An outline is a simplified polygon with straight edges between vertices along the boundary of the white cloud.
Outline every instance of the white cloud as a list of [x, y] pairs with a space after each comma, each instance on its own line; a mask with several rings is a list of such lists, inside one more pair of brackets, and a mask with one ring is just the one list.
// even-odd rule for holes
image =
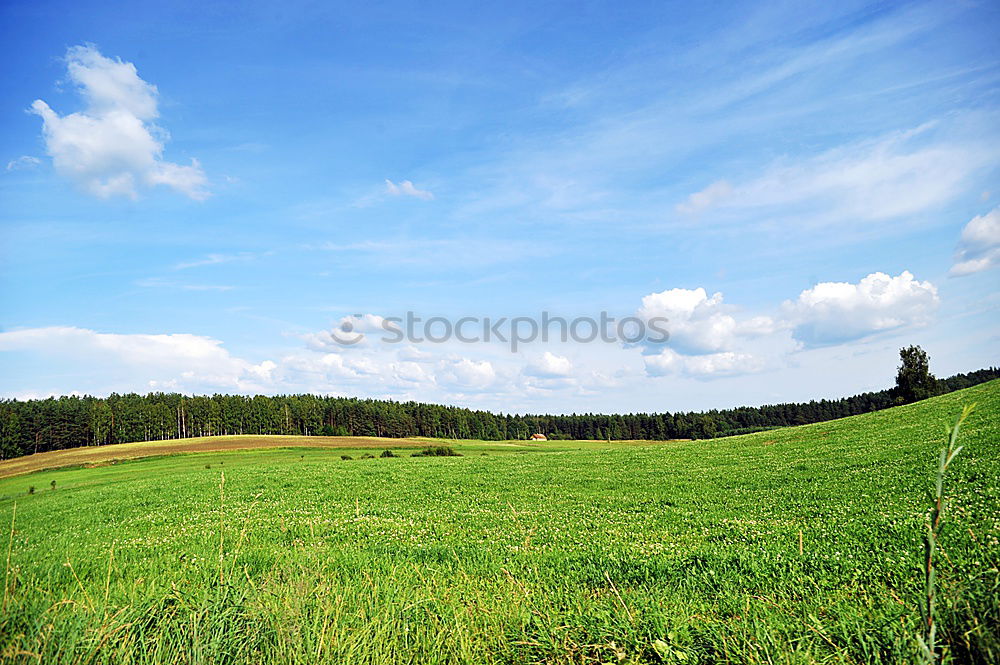
[[438, 367], [437, 377], [443, 384], [459, 391], [470, 390], [484, 390], [494, 383], [497, 377], [497, 373], [492, 363], [487, 360], [476, 361], [468, 358], [450, 358], [442, 361]]
[[689, 356], [682, 355], [671, 349], [667, 348], [656, 354], [643, 356], [647, 374], [651, 376], [662, 376], [674, 374], [680, 374], [697, 378], [712, 378], [750, 373], [761, 370], [764, 365], [763, 360], [751, 354], [729, 351], [709, 354]]
[[[529, 349], [529, 362], [503, 344], [385, 344], [382, 316], [368, 314], [343, 317], [336, 329], [347, 339], [363, 333], [363, 341], [354, 345], [337, 345], [329, 330], [300, 336], [305, 346], [271, 361], [254, 362], [233, 356], [219, 340], [191, 334], [136, 335], [103, 333], [70, 327], [28, 329], [0, 333], [0, 351], [37, 353], [61, 376], [78, 376], [67, 388], [103, 391], [131, 389], [144, 383], [155, 389], [210, 392], [307, 392], [413, 400], [528, 411], [560, 394], [563, 405], [590, 403], [609, 390], [631, 390], [640, 401], [645, 392], [664, 390], [662, 376], [686, 383], [693, 391], [710, 390], [704, 381], [744, 376], [770, 369], [789, 368], [791, 355], [805, 347], [831, 346], [880, 332], [927, 323], [939, 301], [935, 287], [905, 272], [895, 277], [876, 272], [855, 283], [821, 283], [782, 305], [781, 316], [741, 316], [736, 308], [725, 304], [721, 292], [709, 296], [705, 289], [673, 289], [645, 296], [636, 316], [666, 316], [672, 337], [666, 345], [568, 344]], [[349, 334], [339, 326], [350, 324]]]
[[833, 344], [861, 338], [873, 333], [928, 323], [939, 302], [936, 286], [928, 282], [917, 281], [909, 271], [904, 271], [895, 277], [879, 272], [870, 274], [857, 283], [825, 282], [801, 292], [797, 300], [785, 302], [784, 307], [789, 322], [794, 326], [794, 338], [808, 345]]
[[513, 239], [508, 236], [498, 237], [479, 237], [462, 236], [447, 238], [406, 238], [348, 243], [327, 242], [303, 246], [307, 249], [340, 253], [348, 260], [369, 265], [373, 262], [389, 267], [410, 266], [445, 270], [501, 264], [507, 266], [549, 256], [560, 250], [542, 243]]
[[666, 317], [670, 338], [665, 345], [645, 344], [642, 359], [648, 376], [677, 375], [703, 379], [752, 373], [784, 363], [782, 359], [796, 348], [837, 344], [862, 338], [874, 333], [927, 324], [940, 301], [933, 283], [917, 281], [910, 272], [904, 272], [894, 277], [881, 273], [870, 274], [856, 284], [827, 282], [801, 292], [795, 301], [785, 301], [777, 318], [763, 314], [737, 319], [734, 308], [725, 304], [721, 292], [709, 296], [704, 288], [688, 289], [676, 288], [645, 296], [636, 316], [648, 321], [654, 317]]
[[958, 249], [955, 258], [955, 262], [950, 271], [952, 276], [962, 276], [995, 267], [1000, 265], [1000, 206], [985, 214], [977, 216], [970, 220], [963, 229]]
[[339, 353], [344, 351], [362, 348], [370, 348], [374, 343], [387, 339], [394, 339], [384, 327], [384, 318], [374, 314], [357, 314], [341, 317], [330, 330], [321, 332], [307, 333], [301, 336], [306, 342], [308, 348], [318, 351]]
[[415, 363], [427, 363], [432, 361], [434, 357], [432, 353], [418, 349], [415, 345], [409, 344], [403, 348], [397, 353], [397, 357], [403, 361]]
[[421, 190], [414, 186], [411, 181], [405, 180], [398, 184], [386, 178], [385, 182], [386, 186], [386, 190], [390, 195], [397, 196], [408, 196], [418, 198], [424, 200], [432, 200], [434, 196], [432, 192], [425, 190]]
[[435, 380], [433, 375], [422, 363], [410, 361], [402, 361], [390, 365], [393, 377], [396, 382], [418, 384], [433, 384]]
[[145, 288], [162, 288], [192, 291], [229, 291], [234, 289], [235, 287], [228, 285], [200, 284], [181, 283], [160, 278], [147, 278], [136, 281], [136, 285]]
[[656, 317], [667, 318], [671, 345], [697, 353], [704, 353], [717, 351], [730, 345], [736, 329], [736, 319], [723, 311], [723, 295], [717, 292], [709, 298], [704, 288], [700, 287], [695, 289], [676, 288], [642, 297], [642, 304], [638, 311], [639, 318], [647, 321]]
[[[417, 350], [411, 346], [395, 349], [360, 345], [326, 351], [308, 340], [309, 351], [292, 354], [282, 358], [275, 373], [282, 390], [372, 396], [391, 396], [424, 401], [446, 402], [460, 396], [480, 395], [487, 391], [494, 396], [510, 393], [515, 357], [506, 353], [506, 366], [502, 372], [497, 365], [505, 362], [503, 354], [493, 360], [466, 356], [444, 349]], [[317, 333], [320, 344], [325, 333]]]
[[139, 371], [151, 386], [182, 386], [193, 389], [263, 390], [277, 367], [274, 362], [267, 360], [257, 364], [232, 356], [222, 345], [221, 341], [207, 337], [189, 334], [114, 334], [73, 327], [43, 327], [0, 332], [0, 351], [29, 351], [66, 358], [71, 362], [98, 363], [106, 371], [125, 368]]
[[6, 171], [9, 172], [20, 170], [29, 170], [35, 168], [41, 163], [38, 158], [31, 156], [24, 155], [9, 161], [6, 166]]
[[257, 257], [254, 253], [244, 252], [239, 254], [223, 254], [215, 253], [209, 254], [202, 259], [179, 263], [173, 266], [173, 270], [184, 270], [193, 268], [227, 263], [239, 261], [248, 261]]
[[[988, 149], [957, 143], [923, 141], [934, 125], [927, 124], [908, 131], [898, 132], [876, 139], [839, 147], [809, 158], [792, 162], [786, 159], [776, 161], [757, 177], [735, 184], [720, 180], [693, 194], [676, 207], [683, 214], [711, 210], [736, 212], [741, 222], [748, 211], [777, 211], [784, 215], [806, 214], [813, 220], [882, 220], [921, 212], [943, 204], [960, 192], [965, 181], [974, 171], [992, 158]], [[816, 215], [816, 205], [823, 206], [824, 213]]]
[[759, 371], [764, 365], [763, 359], [742, 349], [748, 340], [769, 336], [785, 327], [783, 323], [763, 314], [740, 321], [730, 313], [734, 308], [724, 304], [723, 295], [717, 292], [710, 297], [703, 287], [693, 289], [676, 288], [645, 296], [637, 313], [638, 318], [649, 321], [655, 317], [666, 318], [667, 322], [659, 325], [669, 331], [669, 339], [666, 345], [647, 345], [643, 358], [646, 374], [650, 376], [660, 376], [676, 374], [697, 378], [710, 378], [735, 375]]
[[77, 46], [69, 49], [66, 58], [68, 75], [86, 104], [82, 111], [61, 116], [40, 98], [32, 104], [31, 111], [42, 118], [46, 147], [57, 171], [94, 195], [104, 199], [116, 196], [137, 197], [139, 186], [166, 185], [196, 200], [207, 199], [206, 177], [197, 160], [186, 166], [164, 161], [162, 155], [167, 133], [153, 122], [158, 116], [156, 87], [140, 78], [133, 63], [104, 57], [94, 46]]
[[682, 352], [697, 354], [711, 353], [731, 349], [737, 337], [750, 337], [774, 331], [775, 323], [767, 316], [758, 316], [740, 324], [728, 311], [728, 307], [723, 302], [723, 295], [718, 292], [709, 297], [703, 287], [693, 289], [676, 288], [644, 296], [636, 316], [646, 321], [658, 317], [667, 319], [666, 327], [670, 333], [669, 345]]
[[281, 360], [281, 370], [282, 378], [312, 386], [321, 391], [326, 390], [331, 386], [341, 384], [343, 380], [357, 380], [372, 374], [371, 360], [364, 358], [354, 358], [336, 353], [324, 353], [320, 354], [296, 355], [286, 357]]
[[534, 362], [529, 364], [524, 371], [526, 375], [542, 378], [561, 378], [570, 376], [574, 367], [568, 358], [545, 351], [543, 355]]
[[703, 190], [691, 194], [686, 201], [677, 205], [676, 210], [681, 213], [688, 214], [694, 214], [711, 207], [721, 201], [723, 201], [732, 194], [733, 188], [727, 181], [722, 180], [711, 184]]
[[769, 335], [785, 327], [783, 323], [765, 315], [758, 315], [742, 321], [738, 322], [736, 328], [736, 335], [744, 337], [760, 337]]

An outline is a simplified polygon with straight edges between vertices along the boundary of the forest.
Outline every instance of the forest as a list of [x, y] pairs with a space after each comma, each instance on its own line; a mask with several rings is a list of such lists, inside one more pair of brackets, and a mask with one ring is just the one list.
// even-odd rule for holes
[[[421, 403], [310, 395], [252, 396], [232, 395], [190, 396], [175, 393], [113, 394], [106, 397], [66, 396], [37, 400], [0, 399], [0, 459], [75, 447], [219, 435], [338, 435], [392, 437], [434, 437], [451, 439], [524, 440], [539, 431], [551, 439], [651, 440], [712, 438], [792, 425], [807, 424], [880, 410], [907, 401], [894, 388], [838, 399], [683, 413], [516, 415]], [[945, 393], [1000, 378], [1000, 368], [993, 367], [938, 380], [936, 392]]]

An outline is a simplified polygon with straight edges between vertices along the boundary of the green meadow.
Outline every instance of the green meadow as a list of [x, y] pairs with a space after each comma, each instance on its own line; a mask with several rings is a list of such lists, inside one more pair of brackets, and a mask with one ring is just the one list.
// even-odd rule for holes
[[633, 444], [582, 442], [516, 443], [448, 442], [461, 457], [412, 457], [413, 449], [396, 449], [396, 457], [361, 458], [381, 450], [275, 448], [162, 456], [96, 467], [42, 471], [0, 480], [0, 526], [5, 586], [0, 622], [0, 660], [18, 663], [915, 663], [923, 597], [923, 538], [939, 451], [963, 404], [978, 403], [958, 442], [965, 446], [944, 480], [948, 499], [938, 572], [938, 630], [946, 662], [1000, 663], [1000, 382], [996, 381], [918, 403], [836, 421], [712, 440]]

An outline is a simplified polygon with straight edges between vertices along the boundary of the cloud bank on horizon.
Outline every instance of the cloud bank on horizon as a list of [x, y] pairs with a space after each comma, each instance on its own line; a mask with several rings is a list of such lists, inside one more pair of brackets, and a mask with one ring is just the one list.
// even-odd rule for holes
[[[735, 308], [724, 304], [721, 292], [708, 297], [704, 288], [676, 288], [644, 296], [633, 317], [644, 322], [659, 316], [669, 321], [670, 344], [639, 346], [618, 342], [563, 340], [560, 355], [548, 349], [510, 354], [503, 338], [471, 344], [452, 337], [437, 343], [431, 332], [416, 345], [386, 335], [385, 317], [375, 314], [344, 316], [334, 327], [337, 337], [324, 330], [301, 335], [304, 348], [279, 358], [255, 361], [234, 357], [217, 339], [187, 334], [111, 334], [71, 327], [31, 328], [0, 332], [0, 352], [32, 352], [59, 356], [68, 362], [83, 355], [89, 362], [151, 377], [138, 389], [195, 392], [220, 391], [282, 393], [313, 391], [348, 395], [355, 391], [375, 388], [383, 395], [459, 400], [465, 395], [489, 392], [509, 399], [530, 390], [596, 391], [616, 385], [614, 373], [604, 375], [590, 363], [596, 355], [619, 369], [642, 366], [634, 380], [675, 375], [704, 380], [755, 373], [787, 363], [789, 356], [807, 346], [831, 346], [894, 330], [928, 326], [938, 303], [937, 289], [906, 272], [894, 277], [880, 273], [870, 274], [858, 283], [819, 283], [776, 309], [777, 315], [734, 316]], [[577, 364], [568, 355], [581, 359]]]
[[[515, 411], [620, 411], [689, 409], [838, 396], [887, 386], [901, 344], [924, 343], [944, 374], [995, 364], [1000, 325], [1000, 210], [993, 195], [1000, 172], [1000, 64], [994, 40], [1000, 9], [917, 3], [888, 7], [861, 2], [835, 6], [730, 5], [711, 17], [685, 5], [663, 10], [601, 6], [575, 18], [532, 6], [430, 17], [416, 34], [359, 7], [355, 43], [333, 22], [305, 10], [279, 27], [254, 5], [245, 18], [261, 32], [253, 45], [220, 15], [182, 21], [158, 8], [130, 8], [128, 36], [96, 5], [93, 21], [22, 21], [24, 36], [1, 48], [19, 49], [20, 72], [1, 84], [6, 109], [0, 218], [8, 259], [0, 270], [7, 311], [0, 323], [0, 394], [17, 397], [158, 390], [255, 393], [312, 392], [422, 400]], [[376, 338], [385, 319], [409, 310], [446, 318], [532, 316], [543, 310], [590, 317], [603, 310], [640, 320], [667, 319], [669, 343], [530, 343], [516, 353], [498, 343], [384, 344]], [[328, 332], [346, 323], [365, 338], [357, 345], [337, 345]], [[697, 39], [679, 39], [680, 23]]]

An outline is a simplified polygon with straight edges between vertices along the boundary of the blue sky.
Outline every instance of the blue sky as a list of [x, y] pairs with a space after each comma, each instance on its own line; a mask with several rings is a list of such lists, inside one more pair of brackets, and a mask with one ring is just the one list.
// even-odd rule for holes
[[[376, 8], [326, 3], [171, 3], [111, 8], [99, 3], [5, 2], [0, 9], [0, 46], [7, 64], [0, 88], [0, 393], [13, 397], [157, 390], [260, 393], [312, 392], [432, 401], [509, 411], [669, 411], [841, 396], [891, 385], [900, 345], [922, 343], [939, 376], [998, 364], [1000, 232], [1000, 8], [994, 3], [656, 3], [386, 4]], [[426, 316], [537, 316], [543, 310], [568, 316], [668, 317], [673, 340], [665, 345], [534, 343], [513, 353], [502, 344], [385, 344], [375, 333], [381, 319], [413, 311]], [[327, 334], [346, 320], [368, 333], [363, 343], [343, 348]]]

